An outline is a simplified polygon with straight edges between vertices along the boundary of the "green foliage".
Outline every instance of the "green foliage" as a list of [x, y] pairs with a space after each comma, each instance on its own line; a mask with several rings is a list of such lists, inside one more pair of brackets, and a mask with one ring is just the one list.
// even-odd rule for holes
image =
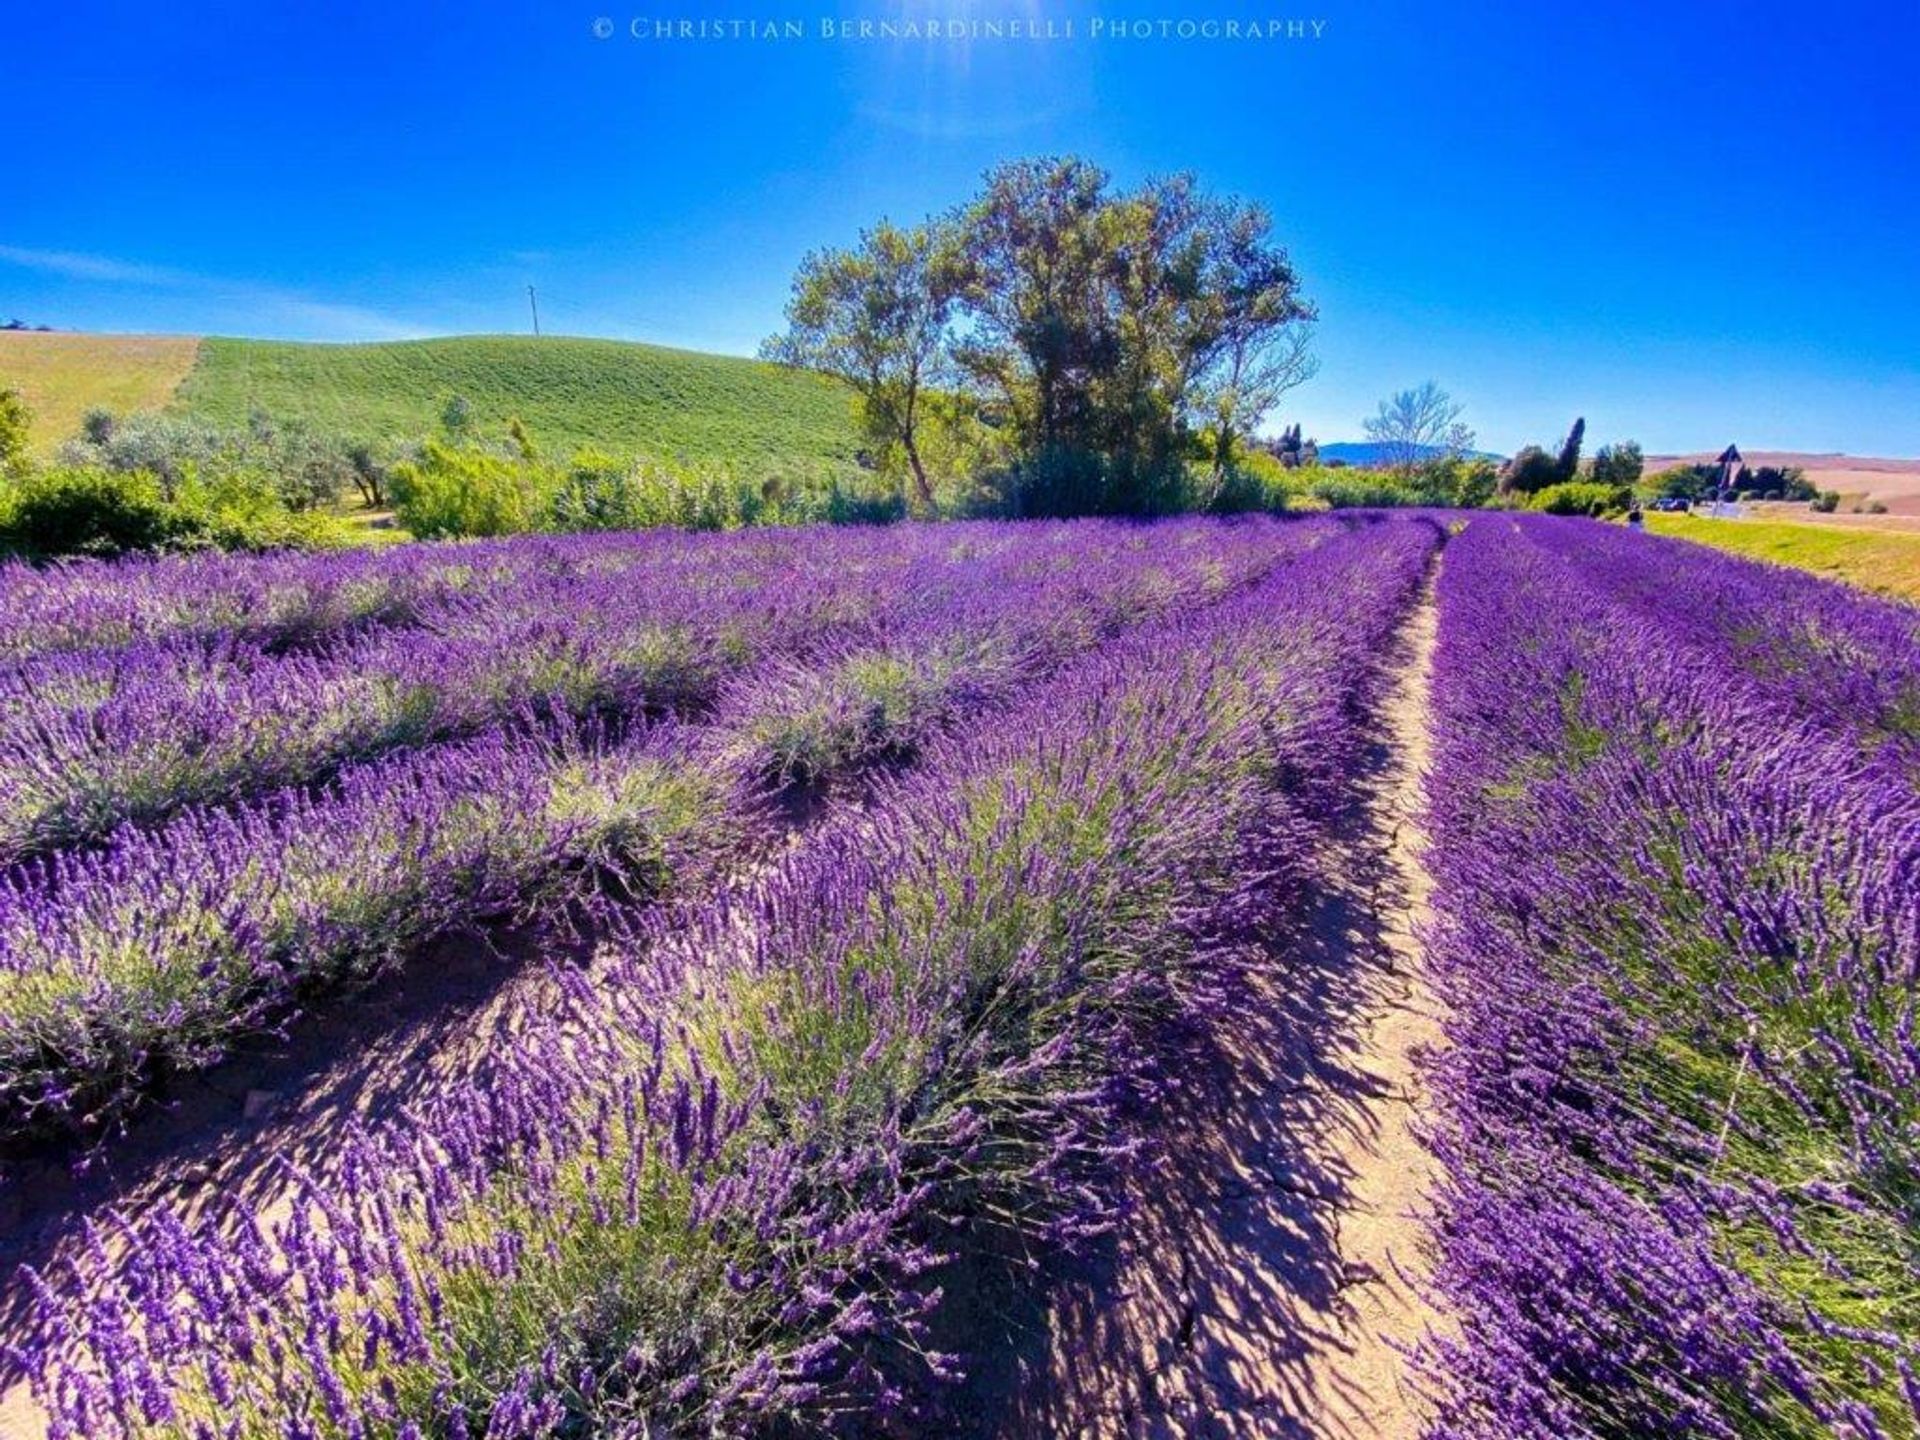
[[933, 486], [920, 451], [924, 401], [945, 367], [948, 328], [962, 284], [959, 232], [952, 224], [930, 224], [906, 230], [884, 221], [864, 233], [852, 251], [817, 251], [803, 260], [786, 313], [788, 332], [763, 346], [765, 358], [838, 377], [859, 394], [864, 428], [869, 441], [882, 448], [899, 447], [923, 507], [935, 506]]
[[202, 477], [191, 471], [171, 485], [147, 471], [57, 466], [25, 469], [15, 474], [0, 499], [0, 546], [31, 558], [116, 555], [134, 551], [305, 548], [352, 543], [351, 531], [333, 517], [291, 512], [271, 489], [240, 476]]
[[11, 389], [0, 389], [0, 471], [9, 468], [23, 461], [27, 452], [32, 416], [27, 404], [18, 391]]
[[1530, 508], [1557, 515], [1598, 517], [1623, 512], [1631, 502], [1630, 492], [1622, 487], [1585, 481], [1549, 485], [1532, 497]]
[[1627, 441], [1616, 445], [1602, 446], [1593, 458], [1589, 478], [1595, 483], [1615, 486], [1634, 487], [1640, 483], [1644, 468], [1644, 455], [1638, 442]]
[[225, 427], [239, 427], [255, 406], [319, 432], [408, 446], [439, 429], [446, 398], [457, 394], [468, 401], [472, 436], [497, 435], [517, 416], [552, 455], [567, 455], [587, 445], [617, 454], [645, 454], [691, 464], [732, 466], [744, 473], [797, 468], [853, 476], [862, 442], [847, 386], [826, 377], [750, 360], [603, 340], [484, 336], [397, 343], [338, 345], [207, 339], [174, 402], [174, 413]]
[[416, 458], [393, 467], [390, 479], [393, 503], [400, 522], [418, 538], [494, 537], [541, 529], [557, 484], [552, 471], [493, 451], [429, 439]]
[[1329, 508], [1333, 509], [1406, 507], [1477, 508], [1488, 504], [1496, 491], [1497, 473], [1492, 461], [1479, 458], [1436, 458], [1406, 470], [1371, 470], [1315, 465], [1288, 467], [1276, 464], [1266, 478], [1270, 509]]
[[0, 525], [0, 541], [12, 550], [32, 556], [105, 555], [165, 548], [181, 539], [189, 528], [180, 513], [170, 504], [157, 478], [143, 473], [118, 473], [97, 468], [51, 468], [33, 470], [10, 484]]
[[1408, 484], [1405, 477], [1394, 472], [1365, 470], [1341, 467], [1299, 472], [1298, 478], [1290, 478], [1290, 487], [1332, 509], [1367, 508], [1387, 508], [1426, 504], [1426, 500]]
[[1713, 494], [1718, 478], [1718, 467], [1699, 465], [1678, 465], [1659, 472], [1650, 478], [1648, 484], [1658, 496], [1686, 499], [1691, 502], [1701, 500]]
[[440, 426], [447, 436], [457, 441], [463, 441], [471, 436], [474, 426], [473, 407], [463, 395], [455, 394], [448, 397], [443, 404], [440, 413]]
[[1809, 507], [1816, 513], [1833, 513], [1837, 511], [1840, 500], [1839, 492], [1832, 490], [1820, 491]]
[[1817, 497], [1818, 490], [1806, 477], [1804, 471], [1797, 467], [1760, 466], [1756, 469], [1742, 468], [1736, 480], [1736, 492], [1744, 496], [1758, 495], [1763, 498], [1794, 501], [1811, 500]]
[[1535, 495], [1562, 482], [1557, 460], [1538, 445], [1527, 445], [1517, 452], [1508, 463], [1504, 477], [1506, 489], [1512, 493], [1523, 495]]
[[516, 453], [476, 446], [457, 447], [437, 440], [427, 442], [416, 457], [392, 468], [391, 493], [399, 521], [420, 538], [489, 537], [523, 532], [636, 530], [663, 526], [715, 530], [766, 524], [885, 522], [903, 518], [904, 507], [896, 490], [854, 486], [831, 471], [812, 474], [772, 473], [752, 478], [722, 467], [693, 467], [652, 460], [626, 461], [601, 452], [582, 450], [564, 467]]
[[320, 511], [335, 505], [356, 474], [349, 447], [319, 434], [301, 422], [279, 423], [260, 411], [251, 415], [244, 430], [231, 430], [172, 415], [137, 414], [118, 419], [103, 411], [88, 415], [82, 436], [61, 447], [61, 462], [69, 467], [102, 469], [119, 473], [147, 473], [158, 479], [170, 499], [191, 473], [206, 481], [275, 491], [282, 505], [294, 512]]
[[1560, 484], [1573, 483], [1578, 477], [1586, 427], [1585, 417], [1577, 417], [1561, 445], [1555, 467], [1555, 481]]
[[532, 461], [539, 458], [539, 451], [530, 431], [523, 421], [516, 415], [510, 419], [507, 428], [509, 438], [522, 459]]
[[1486, 458], [1456, 457], [1428, 462], [1417, 470], [1414, 477], [1414, 489], [1426, 497], [1423, 503], [1456, 508], [1481, 508], [1492, 502], [1498, 487], [1498, 471], [1494, 462]]

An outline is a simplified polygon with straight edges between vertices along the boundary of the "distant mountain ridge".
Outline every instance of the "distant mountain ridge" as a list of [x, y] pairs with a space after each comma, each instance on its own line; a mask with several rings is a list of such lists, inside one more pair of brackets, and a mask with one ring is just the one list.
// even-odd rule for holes
[[[1389, 463], [1388, 458], [1397, 448], [1374, 442], [1331, 442], [1318, 445], [1319, 456], [1323, 462], [1338, 460], [1348, 465], [1362, 468], [1375, 467]], [[1480, 458], [1498, 462], [1504, 461], [1507, 457], [1489, 452], [1467, 452], [1470, 458]], [[1445, 453], [1440, 447], [1416, 447], [1423, 458], [1439, 456]]]

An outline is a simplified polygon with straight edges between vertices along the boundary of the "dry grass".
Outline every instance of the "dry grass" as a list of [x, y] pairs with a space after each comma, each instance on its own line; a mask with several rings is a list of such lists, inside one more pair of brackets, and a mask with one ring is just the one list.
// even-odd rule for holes
[[164, 408], [193, 366], [201, 342], [193, 337], [98, 335], [71, 333], [0, 332], [0, 387], [20, 390], [33, 412], [32, 450], [45, 457], [76, 433], [85, 412], [98, 405], [118, 413]]
[[1761, 520], [1715, 519], [1685, 515], [1652, 514], [1646, 518], [1655, 533], [1687, 539], [1754, 558], [1794, 566], [1880, 592], [1920, 602], [1920, 535], [1901, 531], [1830, 527]]

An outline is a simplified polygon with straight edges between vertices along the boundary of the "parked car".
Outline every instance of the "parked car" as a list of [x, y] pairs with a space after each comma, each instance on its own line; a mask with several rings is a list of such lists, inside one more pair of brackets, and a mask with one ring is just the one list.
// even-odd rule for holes
[[1685, 512], [1689, 510], [1689, 501], [1683, 497], [1671, 496], [1658, 498], [1651, 502], [1649, 509], [1660, 512]]

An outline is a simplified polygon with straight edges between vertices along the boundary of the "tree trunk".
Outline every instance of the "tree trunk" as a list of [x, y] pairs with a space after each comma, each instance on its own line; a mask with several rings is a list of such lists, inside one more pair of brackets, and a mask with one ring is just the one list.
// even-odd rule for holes
[[934, 506], [933, 492], [911, 432], [901, 437], [913, 476], [916, 490], [922, 503], [930, 512]]

